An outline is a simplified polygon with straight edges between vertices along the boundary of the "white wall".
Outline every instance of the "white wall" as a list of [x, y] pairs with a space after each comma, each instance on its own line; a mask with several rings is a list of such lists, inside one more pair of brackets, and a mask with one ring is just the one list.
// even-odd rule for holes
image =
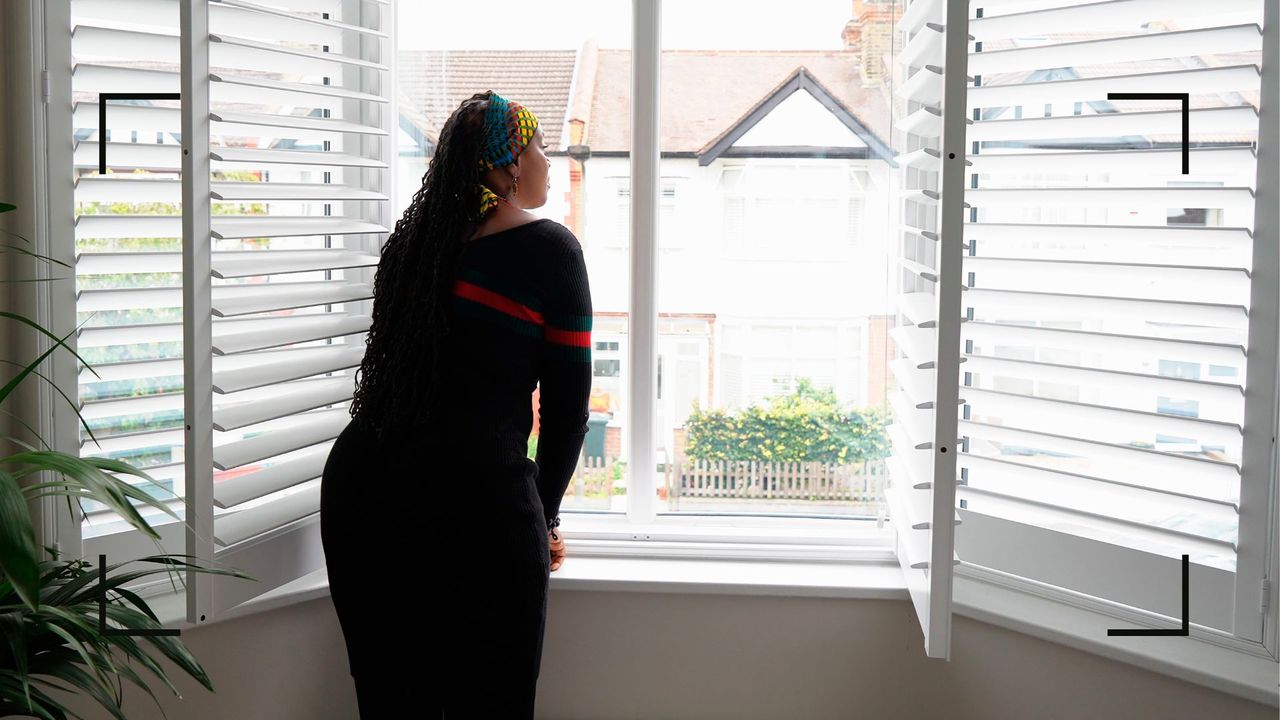
[[[852, 718], [1051, 719], [1192, 719], [1273, 720], [1277, 710], [1067, 647], [961, 617], [955, 620], [952, 662], [924, 659], [919, 629], [908, 601], [759, 597], [553, 590], [538, 699], [538, 718], [609, 720], [670, 718], [797, 719]], [[208, 671], [218, 693], [211, 694], [185, 677], [175, 682], [187, 699], [179, 701], [161, 687], [156, 692], [170, 718], [186, 720], [270, 719], [351, 720], [357, 717], [354, 690], [333, 605], [327, 597], [182, 633], [184, 641]], [[161, 719], [152, 701], [130, 686], [124, 707], [131, 720]], [[107, 716], [78, 699], [72, 709], [94, 719]], [[445, 659], [450, 654], [419, 647], [420, 654]]]

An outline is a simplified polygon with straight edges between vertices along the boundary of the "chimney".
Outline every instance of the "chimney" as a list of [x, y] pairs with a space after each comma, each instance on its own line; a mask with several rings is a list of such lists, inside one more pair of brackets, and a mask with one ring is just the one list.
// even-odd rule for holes
[[874, 86], [880, 83], [887, 70], [882, 59], [891, 53], [895, 22], [900, 16], [897, 5], [893, 0], [853, 0], [854, 19], [847, 23], [842, 34], [846, 50], [857, 50], [858, 56], [859, 72], [864, 86]]

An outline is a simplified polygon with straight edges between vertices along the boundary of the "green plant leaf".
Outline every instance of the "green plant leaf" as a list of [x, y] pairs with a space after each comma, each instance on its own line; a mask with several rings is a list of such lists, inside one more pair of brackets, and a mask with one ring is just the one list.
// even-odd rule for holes
[[[73, 266], [65, 262], [30, 251], [22, 247], [5, 243], [6, 244], [0, 244], [0, 248], [11, 250], [31, 257], [42, 261], [54, 263], [71, 269]], [[22, 240], [26, 239], [19, 236]], [[47, 279], [38, 279], [41, 280], [49, 280]]]
[[39, 568], [36, 553], [35, 535], [25, 496], [12, 474], [0, 468], [0, 570], [24, 603], [34, 610], [39, 605]]
[[27, 654], [25, 630], [23, 620], [23, 615], [19, 613], [2, 613], [0, 617], [0, 631], [3, 635], [22, 685], [24, 701], [29, 705], [31, 701], [30, 683], [27, 677]]
[[51, 470], [69, 478], [67, 483], [77, 483], [92, 494], [93, 499], [107, 505], [135, 528], [157, 540], [161, 537], [140, 514], [128, 498], [132, 498], [163, 511], [177, 520], [182, 520], [171, 508], [144, 491], [124, 481], [106, 474], [101, 468], [111, 469], [151, 479], [146, 473], [118, 460], [102, 458], [80, 458], [56, 452], [46, 451], [17, 453], [7, 458], [7, 462], [13, 464], [27, 464], [33, 466], [20, 471], [19, 475], [28, 474], [42, 470]]
[[0, 202], [0, 213], [4, 213], [12, 211], [16, 209], [16, 206], [6, 203]]
[[[87, 319], [62, 338], [58, 337], [38, 323], [29, 319], [22, 315], [5, 311], [0, 311], [0, 317], [4, 317], [27, 325], [50, 338], [58, 345], [64, 347], [86, 366], [86, 369], [91, 369], [91, 365], [72, 348], [64, 343], [65, 339], [80, 330], [87, 320]], [[96, 377], [101, 378], [95, 371], [94, 373]]]

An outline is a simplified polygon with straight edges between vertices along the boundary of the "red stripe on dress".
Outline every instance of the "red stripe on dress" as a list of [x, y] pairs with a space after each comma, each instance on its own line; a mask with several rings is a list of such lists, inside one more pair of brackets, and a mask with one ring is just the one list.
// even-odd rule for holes
[[551, 326], [546, 326], [544, 330], [546, 340], [560, 344], [568, 345], [585, 348], [590, 347], [590, 331], [572, 331], [555, 328]]
[[539, 325], [544, 325], [543, 315], [521, 303], [515, 301], [507, 297], [464, 280], [456, 280], [455, 285], [455, 294], [461, 297], [478, 302], [517, 318], [532, 322]]

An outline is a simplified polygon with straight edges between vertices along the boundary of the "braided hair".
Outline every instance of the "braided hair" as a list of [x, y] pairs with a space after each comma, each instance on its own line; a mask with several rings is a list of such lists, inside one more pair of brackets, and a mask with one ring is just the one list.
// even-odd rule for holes
[[366, 350], [356, 374], [356, 386], [349, 411], [355, 421], [392, 447], [406, 447], [408, 439], [433, 436], [431, 411], [439, 392], [439, 349], [449, 331], [447, 310], [457, 267], [468, 239], [474, 234], [484, 216], [478, 212], [481, 175], [479, 160], [486, 113], [493, 93], [488, 90], [465, 99], [444, 123], [437, 145], [421, 185], [385, 243], [375, 275], [372, 321], [366, 340]]

